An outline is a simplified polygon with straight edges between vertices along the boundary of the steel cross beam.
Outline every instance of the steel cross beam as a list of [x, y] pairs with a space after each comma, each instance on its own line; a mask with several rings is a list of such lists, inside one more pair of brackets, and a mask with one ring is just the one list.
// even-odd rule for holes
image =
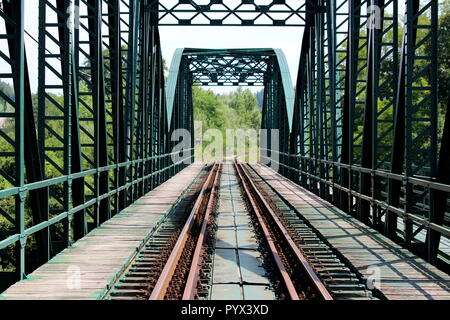
[[201, 86], [216, 85], [220, 86], [227, 85], [237, 86], [236, 85], [260, 86], [264, 85], [264, 78], [267, 73], [268, 65], [274, 53], [269, 50], [257, 50], [251, 49], [227, 50], [185, 49], [184, 56], [187, 61], [193, 85]]
[[264, 85], [264, 77], [267, 71], [267, 66], [269, 62], [269, 56], [226, 56], [212, 54], [208, 55], [192, 53], [188, 58], [189, 69], [192, 79], [192, 84], [198, 86], [207, 86], [214, 85], [221, 86], [228, 85], [235, 86], [237, 85], [260, 86]]
[[[277, 49], [206, 49], [180, 48], [175, 51], [170, 70], [166, 93], [167, 97], [167, 110], [170, 124], [174, 106], [178, 103], [184, 104], [183, 99], [181, 102], [177, 101], [177, 90], [181, 90], [185, 86], [237, 86], [241, 85], [254, 86], [265, 86], [265, 88], [277, 88], [277, 94], [280, 94], [279, 101], [274, 101], [275, 111], [285, 112], [285, 117], [283, 125], [287, 130], [287, 135], [292, 126], [294, 94], [292, 87], [292, 83], [286, 60], [281, 50]], [[281, 123], [276, 126], [281, 127]]]
[[[448, 271], [450, 258], [441, 248], [441, 244], [450, 237], [450, 218], [448, 170], [449, 115], [447, 111], [443, 133], [438, 135], [437, 86], [438, 3], [434, 0], [404, 1], [404, 7], [396, 0], [201, 0], [158, 1], [154, 0], [41, 0], [33, 2], [39, 15], [39, 36], [37, 42], [39, 57], [37, 93], [32, 93], [25, 46], [24, 0], [1, 2], [0, 14], [1, 34], [6, 46], [0, 48], [0, 59], [5, 68], [0, 75], [0, 290], [25, 277], [37, 267], [185, 167], [193, 157], [193, 136], [178, 150], [172, 136], [178, 128], [193, 132], [192, 85], [264, 85], [262, 129], [279, 131], [279, 141], [271, 134], [260, 155], [279, 164], [281, 173], [436, 265]], [[175, 52], [166, 86], [158, 25], [258, 26], [304, 26], [295, 96], [284, 56], [278, 49], [180, 49]], [[400, 8], [404, 8], [406, 20], [400, 19]], [[400, 33], [404, 42], [399, 46]], [[441, 149], [438, 157], [439, 138]]]

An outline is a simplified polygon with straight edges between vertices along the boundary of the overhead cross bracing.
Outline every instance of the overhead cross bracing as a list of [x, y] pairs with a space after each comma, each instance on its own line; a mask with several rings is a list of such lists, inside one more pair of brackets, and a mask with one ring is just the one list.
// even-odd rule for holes
[[212, 26], [303, 26], [305, 25], [307, 9], [312, 10], [306, 5], [306, 1], [290, 0], [245, 0], [241, 1], [225, 0], [187, 0], [175, 1], [167, 0], [165, 1], [151, 1], [145, 9], [153, 13], [158, 13], [158, 24], [162, 26], [179, 25]]
[[172, 111], [178, 103], [178, 108], [183, 108], [182, 105], [190, 105], [192, 96], [188, 94], [185, 100], [179, 97], [184, 97], [183, 92], [189, 92], [191, 85], [201, 85], [237, 86], [250, 85], [263, 85], [265, 89], [265, 108], [275, 113], [280, 112], [282, 116], [280, 121], [285, 121], [289, 129], [292, 125], [292, 120], [294, 104], [294, 91], [292, 87], [292, 82], [287, 62], [283, 52], [279, 49], [206, 49], [180, 48], [175, 51], [170, 68], [166, 89], [167, 111], [170, 124]]

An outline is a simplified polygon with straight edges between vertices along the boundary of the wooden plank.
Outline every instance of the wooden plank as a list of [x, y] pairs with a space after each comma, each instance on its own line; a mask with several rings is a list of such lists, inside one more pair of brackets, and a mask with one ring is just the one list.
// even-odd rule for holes
[[282, 176], [266, 166], [254, 164], [253, 168], [290, 203], [295, 207], [304, 218], [308, 220], [311, 225], [326, 238], [328, 242], [342, 254], [363, 276], [373, 276], [374, 268], [378, 268], [381, 284], [381, 291], [389, 299], [425, 299], [429, 300], [445, 298], [450, 299], [450, 276], [413, 254], [364, 224], [305, 189]]

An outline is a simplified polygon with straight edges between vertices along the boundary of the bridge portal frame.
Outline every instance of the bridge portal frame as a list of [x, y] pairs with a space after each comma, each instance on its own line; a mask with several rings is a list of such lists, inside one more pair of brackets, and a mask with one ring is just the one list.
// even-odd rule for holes
[[[2, 287], [21, 279], [38, 266], [184, 167], [184, 162], [171, 163], [171, 133], [177, 128], [189, 128], [193, 120], [190, 103], [168, 112], [158, 25], [162, 14], [173, 14], [166, 9], [155, 9], [157, 0], [136, 0], [127, 2], [120, 0], [39, 0], [39, 79], [38, 102], [32, 100], [26, 55], [24, 21], [24, 0], [3, 1], [0, 18], [5, 27], [2, 37], [9, 44], [0, 53], [11, 72], [0, 75], [1, 80], [12, 83], [13, 95], [2, 89], [0, 93], [8, 106], [0, 116], [13, 124], [7, 132], [0, 127], [0, 139], [5, 148], [0, 154], [0, 159], [8, 164], [0, 169], [1, 180], [9, 186], [0, 191], [1, 213], [6, 227], [1, 230], [0, 253], [5, 272], [1, 274]], [[450, 157], [445, 154], [450, 142], [450, 101], [446, 115], [439, 158], [437, 154], [437, 47], [438, 5], [436, 0], [405, 1], [406, 19], [403, 43], [385, 41], [391, 31], [395, 41], [399, 33], [399, 0], [307, 0], [296, 9], [285, 9], [284, 15], [301, 15], [294, 23], [272, 17], [269, 24], [245, 18], [248, 13], [266, 16], [277, 6], [285, 6], [290, 0], [272, 0], [268, 6], [256, 6], [257, 0], [242, 0], [243, 8], [227, 8], [221, 13], [237, 16], [235, 24], [209, 19], [207, 25], [262, 26], [304, 26], [304, 31], [291, 128], [284, 108], [274, 110], [269, 101], [280, 100], [280, 81], [266, 86], [263, 128], [280, 130], [286, 142], [279, 152], [280, 172], [435, 264], [448, 268], [447, 257], [438, 249], [441, 237], [449, 237], [448, 206]], [[192, 13], [204, 16], [224, 1], [212, 0], [209, 6], [193, 6]], [[381, 29], [371, 28], [372, 16], [367, 11], [375, 6], [381, 9]], [[74, 12], [73, 4], [80, 8], [80, 29], [66, 23]], [[188, 98], [191, 94], [188, 85], [178, 96]], [[37, 243], [38, 255], [29, 253], [33, 241]], [[181, 18], [172, 25], [194, 25]], [[196, 0], [180, 0], [180, 4], [194, 5]], [[417, 82], [424, 74], [429, 79], [425, 85]], [[48, 43], [53, 43], [57, 50], [48, 52]], [[423, 230], [426, 239], [419, 238]]]

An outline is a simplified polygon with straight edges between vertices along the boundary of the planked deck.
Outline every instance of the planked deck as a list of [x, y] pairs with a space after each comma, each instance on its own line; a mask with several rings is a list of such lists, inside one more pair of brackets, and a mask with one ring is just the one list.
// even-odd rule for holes
[[380, 290], [387, 299], [398, 300], [431, 300], [450, 299], [450, 276], [403, 248], [379, 233], [310, 192], [265, 166], [258, 164], [252, 166], [282, 197], [294, 206], [303, 217], [309, 221], [311, 225], [325, 237], [332, 246], [336, 249], [366, 278], [373, 277], [379, 275], [380, 281], [378, 286]]
[[78, 241], [71, 247], [64, 250], [34, 272], [25, 280], [15, 284], [1, 295], [0, 299], [30, 300], [39, 299], [62, 300], [60, 299], [83, 300], [100, 299], [117, 276], [133, 257], [137, 250], [170, 209], [184, 191], [199, 173], [203, 164], [193, 164], [185, 169], [138, 200], [132, 205]]

